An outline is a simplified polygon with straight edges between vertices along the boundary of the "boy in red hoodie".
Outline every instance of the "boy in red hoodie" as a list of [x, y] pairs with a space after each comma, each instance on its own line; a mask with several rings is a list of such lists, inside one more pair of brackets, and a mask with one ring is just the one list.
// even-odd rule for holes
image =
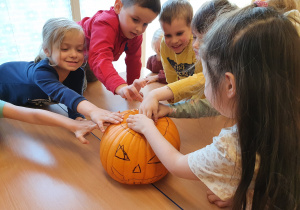
[[[147, 84], [145, 80], [139, 80], [141, 67], [141, 52], [142, 36], [148, 25], [150, 23], [155, 19], [160, 12], [161, 7], [160, 0], [116, 0], [114, 6], [109, 9], [111, 10], [100, 10], [92, 17], [85, 17], [78, 23], [83, 27], [87, 41], [88, 55], [89, 56], [88, 61], [90, 67], [97, 79], [101, 81], [108, 90], [129, 100], [137, 100], [142, 101], [142, 97], [138, 91]], [[116, 61], [125, 50], [126, 56], [125, 61], [127, 68], [127, 82], [119, 75], [113, 66], [112, 61]]]

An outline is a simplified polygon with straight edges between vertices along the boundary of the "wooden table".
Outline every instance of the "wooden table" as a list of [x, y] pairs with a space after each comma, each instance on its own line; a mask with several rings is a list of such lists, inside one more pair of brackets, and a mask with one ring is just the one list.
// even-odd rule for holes
[[[99, 156], [99, 147], [102, 135], [98, 129], [87, 137], [91, 144], [87, 145], [81, 144], [72, 133], [62, 128], [34, 125], [8, 119], [0, 119], [0, 209], [111, 209], [219, 209], [207, 201], [206, 194], [207, 187], [200, 181], [185, 180], [169, 174], [158, 182], [147, 185], [129, 185], [121, 184], [110, 178], [102, 167]], [[201, 148], [211, 143], [213, 136], [217, 135], [222, 127], [228, 126], [226, 119], [221, 117], [193, 119], [173, 119], [179, 131], [181, 139], [181, 152], [185, 154]], [[84, 94], [87, 99], [102, 108], [113, 111], [122, 111], [139, 107], [140, 102], [129, 102], [108, 91], [99, 81], [89, 84]], [[61, 105], [51, 105], [46, 109], [66, 115], [65, 107]], [[162, 86], [155, 82], [142, 90], [145, 95], [152, 89]], [[144, 69], [142, 77], [150, 73]]]

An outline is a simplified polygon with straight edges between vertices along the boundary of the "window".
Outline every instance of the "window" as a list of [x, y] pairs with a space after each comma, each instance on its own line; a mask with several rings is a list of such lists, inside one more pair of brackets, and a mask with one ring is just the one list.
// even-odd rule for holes
[[114, 5], [115, 0], [80, 0], [80, 8], [81, 18], [87, 17], [91, 17], [92, 16], [99, 10], [106, 10], [110, 9], [110, 7]]
[[[75, 16], [81, 18], [94, 15], [97, 11], [101, 9], [105, 10], [114, 5], [115, 0], [44, 0], [40, 1], [26, 0], [0, 0], [0, 64], [9, 61], [31, 61], [36, 57], [39, 51], [42, 40], [41, 34], [43, 25], [49, 18], [56, 17], [66, 17], [72, 19], [72, 18], [71, 3], [79, 3], [79, 9], [73, 11], [80, 11], [80, 13]], [[157, 17], [148, 27], [145, 34], [146, 49], [143, 49], [145, 60], [154, 53], [151, 47], [151, 41], [153, 33], [160, 25]], [[123, 54], [119, 61], [114, 63], [114, 65], [118, 71], [125, 71], [124, 64], [124, 59], [125, 55]], [[191, 3], [194, 9], [198, 8], [207, 0], [190, 0]], [[252, 0], [230, 0], [240, 7], [247, 5]], [[167, 0], [161, 0], [162, 5]]]
[[72, 18], [69, 0], [44, 0], [40, 1], [24, 0], [0, 0], [0, 20], [1, 18], [0, 27], [0, 64], [9, 61], [32, 61], [37, 55], [39, 51], [42, 39], [41, 34], [43, 25], [49, 18], [56, 17], [63, 17]]

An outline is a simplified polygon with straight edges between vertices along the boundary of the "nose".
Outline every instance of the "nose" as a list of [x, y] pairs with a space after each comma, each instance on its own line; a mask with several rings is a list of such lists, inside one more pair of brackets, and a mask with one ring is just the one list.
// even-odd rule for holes
[[136, 27], [136, 33], [139, 35], [143, 33], [146, 29], [146, 28], [147, 27], [142, 24], [138, 24]]
[[171, 42], [172, 44], [176, 44], [177, 43], [179, 39], [175, 36], [173, 36]]
[[76, 49], [72, 49], [70, 52], [70, 57], [77, 57], [77, 53], [78, 53]]

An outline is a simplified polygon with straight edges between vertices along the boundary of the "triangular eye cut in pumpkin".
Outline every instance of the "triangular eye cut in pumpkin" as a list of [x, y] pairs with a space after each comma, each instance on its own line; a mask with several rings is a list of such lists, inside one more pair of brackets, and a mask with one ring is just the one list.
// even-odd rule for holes
[[124, 149], [124, 145], [119, 145], [119, 146], [116, 151], [115, 156], [116, 157], [118, 158], [126, 161], [130, 161], [130, 160], [127, 154]]
[[158, 159], [156, 155], [155, 155], [146, 163], [149, 164], [157, 164], [161, 163], [159, 159]]

